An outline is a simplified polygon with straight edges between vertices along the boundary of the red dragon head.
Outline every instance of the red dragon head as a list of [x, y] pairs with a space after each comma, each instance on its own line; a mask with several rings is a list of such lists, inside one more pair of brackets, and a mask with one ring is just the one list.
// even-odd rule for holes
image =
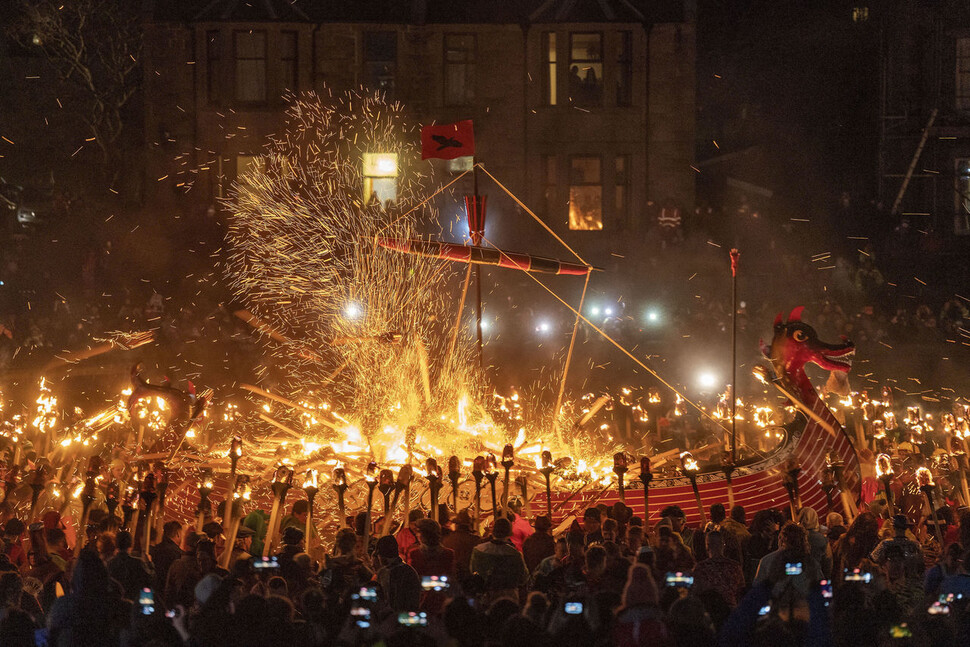
[[762, 349], [766, 356], [771, 362], [776, 374], [780, 377], [798, 381], [797, 376], [804, 373], [805, 364], [814, 363], [825, 370], [832, 371], [848, 372], [855, 349], [854, 344], [843, 336], [842, 344], [830, 344], [820, 341], [814, 329], [800, 320], [804, 306], [793, 309], [787, 320], [783, 321], [781, 312], [777, 316], [774, 323], [774, 335], [770, 347]]

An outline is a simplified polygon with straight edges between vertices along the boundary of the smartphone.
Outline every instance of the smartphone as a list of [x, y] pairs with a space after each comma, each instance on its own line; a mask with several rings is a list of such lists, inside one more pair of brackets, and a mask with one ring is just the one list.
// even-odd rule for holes
[[369, 608], [356, 605], [351, 607], [350, 614], [354, 618], [355, 624], [358, 628], [365, 629], [370, 628], [371, 624], [371, 611]]
[[422, 589], [426, 591], [445, 591], [449, 589], [450, 584], [447, 576], [443, 575], [441, 576], [431, 575], [422, 577]]
[[934, 615], [948, 615], [950, 612], [950, 607], [948, 603], [943, 601], [938, 600], [933, 602], [927, 610], [929, 614]]
[[848, 582], [860, 582], [868, 584], [872, 579], [872, 574], [869, 572], [865, 572], [858, 568], [854, 569], [845, 569], [844, 580]]
[[769, 603], [768, 605], [763, 606], [759, 611], [758, 615], [761, 616], [766, 616], [771, 611], [771, 607]]
[[176, 616], [176, 609], [172, 609], [165, 612], [165, 617], [171, 619], [175, 618]]
[[912, 638], [912, 632], [906, 623], [902, 623], [894, 625], [890, 628], [890, 636], [895, 639], [902, 638]]
[[792, 576], [801, 575], [803, 571], [803, 566], [802, 562], [797, 562], [793, 563], [785, 563], [785, 571], [787, 576]]
[[833, 596], [833, 591], [832, 582], [829, 580], [821, 580], [820, 583], [821, 593], [824, 600], [825, 605], [828, 606]]
[[154, 596], [151, 588], [142, 588], [139, 594], [138, 602], [142, 615], [152, 615], [154, 612]]
[[407, 627], [422, 627], [427, 626], [428, 623], [427, 612], [402, 612], [398, 614], [397, 622], [400, 626]]
[[267, 557], [254, 560], [253, 565], [254, 569], [259, 570], [276, 570], [280, 568], [277, 556]]
[[641, 546], [638, 551], [638, 556], [643, 556], [651, 554], [654, 552], [652, 546]]
[[564, 612], [569, 615], [581, 615], [584, 610], [584, 606], [582, 602], [576, 601], [572, 601], [564, 603]]
[[351, 597], [352, 600], [373, 601], [377, 600], [377, 595], [376, 586], [365, 586], [360, 588], [358, 593], [353, 594]]
[[690, 588], [692, 585], [694, 580], [693, 576], [680, 572], [667, 572], [665, 579], [666, 586], [682, 588]]

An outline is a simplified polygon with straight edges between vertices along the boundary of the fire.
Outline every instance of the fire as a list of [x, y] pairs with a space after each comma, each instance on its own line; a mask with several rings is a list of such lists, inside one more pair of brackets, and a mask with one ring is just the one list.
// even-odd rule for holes
[[881, 453], [876, 458], [876, 474], [878, 478], [892, 478], [894, 475], [890, 457], [885, 453]]

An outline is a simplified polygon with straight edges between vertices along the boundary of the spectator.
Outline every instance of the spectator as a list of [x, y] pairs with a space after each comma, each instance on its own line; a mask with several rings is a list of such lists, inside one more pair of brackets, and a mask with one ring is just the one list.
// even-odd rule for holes
[[181, 557], [171, 564], [166, 581], [164, 598], [167, 604], [172, 607], [179, 604], [186, 608], [190, 607], [194, 600], [194, 587], [203, 576], [196, 553], [201, 537], [196, 533], [189, 533], [185, 538], [185, 551]]
[[408, 553], [412, 546], [418, 543], [416, 522], [426, 517], [424, 511], [419, 508], [415, 508], [410, 511], [408, 517], [408, 525], [397, 533], [397, 539], [401, 556], [406, 559]]
[[138, 595], [142, 588], [151, 588], [154, 579], [154, 571], [150, 565], [139, 558], [130, 555], [130, 550], [132, 546], [132, 534], [126, 530], [121, 530], [116, 537], [117, 553], [107, 564], [109, 575], [121, 584], [126, 598], [133, 601], [138, 599]]
[[421, 581], [416, 571], [402, 560], [399, 553], [399, 546], [396, 540], [390, 536], [380, 537], [377, 543], [376, 553], [381, 566], [377, 573], [377, 581], [380, 587], [386, 603], [394, 612], [414, 611], [419, 608], [421, 592]]
[[179, 546], [181, 541], [182, 529], [181, 523], [175, 520], [166, 522], [163, 526], [163, 536], [161, 541], [150, 548], [150, 553], [155, 569], [156, 579], [155, 590], [164, 591], [169, 569], [173, 563], [182, 557], [183, 553]]
[[551, 535], [552, 524], [548, 516], [542, 515], [535, 520], [535, 532], [525, 539], [522, 546], [522, 551], [527, 570], [532, 573], [543, 560], [555, 554], [555, 541]]
[[740, 595], [745, 585], [743, 573], [739, 563], [724, 556], [724, 543], [723, 538], [726, 533], [719, 531], [706, 532], [706, 551], [709, 556], [706, 560], [697, 563], [693, 571], [694, 582], [692, 592], [698, 595], [709, 590], [714, 590], [732, 607], [736, 606]]
[[472, 531], [472, 520], [467, 510], [462, 510], [455, 516], [455, 530], [442, 538], [441, 545], [455, 552], [455, 560], [458, 576], [463, 579], [469, 574], [469, 565], [473, 549], [481, 542], [481, 537]]
[[529, 522], [521, 516], [521, 512], [523, 505], [521, 500], [517, 497], [511, 497], [508, 502], [509, 511], [511, 515], [510, 520], [513, 526], [511, 540], [516, 549], [522, 552], [524, 543], [527, 538], [532, 535], [535, 531]]
[[668, 636], [659, 607], [659, 599], [657, 587], [647, 567], [635, 564], [629, 571], [628, 579], [623, 591], [621, 606], [618, 610], [613, 633], [614, 642], [619, 647], [648, 647], [667, 644]]
[[799, 525], [806, 530], [812, 558], [820, 567], [823, 578], [830, 579], [832, 566], [832, 554], [827, 538], [820, 531], [817, 512], [811, 507], [804, 507], [799, 510], [798, 519]]
[[494, 600], [503, 597], [518, 598], [518, 588], [526, 583], [528, 575], [522, 556], [509, 541], [512, 529], [509, 519], [497, 518], [494, 523], [491, 540], [477, 546], [471, 556], [470, 569], [472, 574], [480, 576], [484, 582], [484, 587], [490, 599]]

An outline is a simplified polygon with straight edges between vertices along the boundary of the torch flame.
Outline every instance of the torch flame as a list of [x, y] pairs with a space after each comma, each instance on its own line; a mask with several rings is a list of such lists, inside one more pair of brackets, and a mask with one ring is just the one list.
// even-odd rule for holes
[[881, 453], [876, 458], [876, 473], [878, 478], [890, 478], [894, 476], [894, 472], [891, 463], [890, 457], [886, 453]]
[[932, 473], [930, 470], [925, 467], [921, 467], [916, 470], [915, 477], [919, 487], [931, 487], [935, 486]]

